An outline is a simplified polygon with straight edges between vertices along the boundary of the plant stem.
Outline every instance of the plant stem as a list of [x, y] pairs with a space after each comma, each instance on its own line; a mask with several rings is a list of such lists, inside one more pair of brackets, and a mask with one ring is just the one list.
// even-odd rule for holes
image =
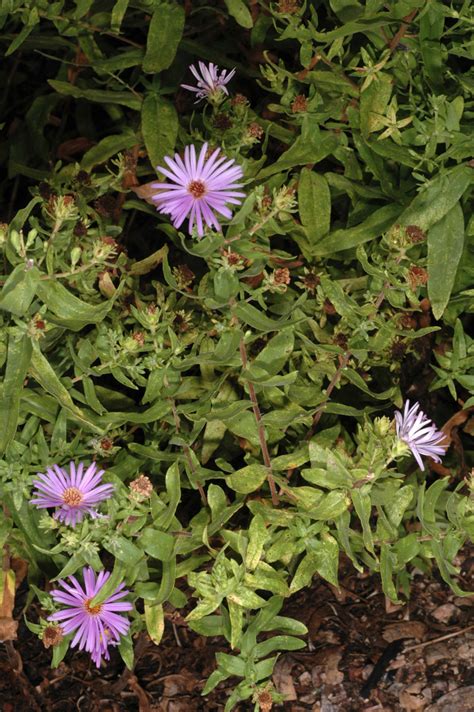
[[[249, 396], [252, 403], [252, 407], [257, 427], [258, 436], [261, 448], [263, 460], [267, 471], [267, 478], [271, 493], [272, 503], [274, 506], [278, 506], [279, 500], [276, 488], [266, 436], [265, 427], [262, 418], [254, 386], [248, 379], [247, 384], [249, 392]], [[240, 351], [243, 368], [246, 369], [248, 364], [247, 354], [243, 335], [240, 341]]]

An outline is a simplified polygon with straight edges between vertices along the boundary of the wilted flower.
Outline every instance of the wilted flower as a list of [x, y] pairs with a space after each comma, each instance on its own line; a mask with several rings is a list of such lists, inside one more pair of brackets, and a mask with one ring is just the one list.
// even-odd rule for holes
[[94, 518], [98, 517], [95, 507], [102, 501], [109, 498], [113, 494], [114, 488], [112, 484], [101, 484], [104, 470], [97, 471], [97, 463], [92, 463], [84, 473], [85, 464], [81, 462], [77, 468], [74, 462], [71, 462], [69, 472], [55, 464], [47, 470], [46, 474], [38, 473], [39, 479], [32, 482], [37, 490], [32, 493], [36, 496], [30, 501], [39, 508], [58, 508], [53, 516], [60, 521], [73, 527], [82, 520], [85, 514], [89, 514]]
[[200, 61], [198, 70], [193, 64], [189, 67], [197, 82], [197, 86], [193, 86], [181, 83], [181, 87], [186, 89], [196, 94], [197, 98], [196, 103], [205, 98], [212, 100], [219, 98], [223, 94], [229, 95], [226, 84], [231, 80], [235, 73], [235, 68], [229, 71], [225, 70], [219, 71], [218, 66], [211, 62], [207, 65]]
[[83, 570], [84, 589], [73, 575], [68, 577], [68, 582], [61, 580], [58, 584], [65, 590], [55, 589], [51, 591], [51, 596], [56, 603], [64, 604], [66, 608], [50, 615], [48, 621], [61, 621], [62, 631], [64, 635], [76, 632], [70, 647], [78, 646], [80, 650], [85, 650], [90, 653], [95, 664], [100, 667], [102, 656], [107, 660], [109, 659], [108, 645], [118, 645], [121, 637], [126, 634], [130, 626], [129, 620], [118, 613], [132, 610], [132, 603], [118, 600], [125, 597], [130, 591], [124, 589], [124, 583], [119, 584], [113, 593], [101, 603], [91, 606], [91, 601], [98, 595], [110, 576], [109, 572], [102, 571], [96, 576], [92, 568], [86, 566]]
[[186, 146], [184, 154], [184, 162], [177, 153], [174, 158], [167, 157], [163, 158], [169, 169], [158, 167], [158, 171], [164, 174], [173, 183], [151, 183], [152, 187], [159, 191], [151, 199], [157, 204], [159, 212], [171, 215], [174, 227], [179, 228], [188, 216], [189, 220], [188, 228], [191, 235], [195, 223], [199, 237], [204, 235], [204, 223], [210, 228], [221, 229], [215, 213], [231, 219], [232, 213], [226, 204], [240, 205], [245, 194], [236, 190], [242, 187], [241, 183], [234, 182], [242, 178], [243, 172], [233, 159], [228, 159], [224, 156], [218, 157], [221, 149], [217, 149], [206, 159], [208, 144], [204, 143], [197, 158], [195, 145]]
[[420, 405], [416, 403], [410, 407], [410, 400], [407, 400], [402, 414], [399, 410], [395, 414], [397, 436], [401, 440], [410, 448], [421, 470], [425, 470], [421, 455], [429, 456], [436, 462], [441, 462], [440, 455], [444, 455], [447, 446], [442, 444], [445, 439], [445, 434], [438, 430], [431, 420], [420, 410]]
[[59, 645], [63, 639], [64, 635], [61, 626], [55, 625], [49, 625], [44, 628], [42, 635], [42, 640], [45, 648], [53, 647]]

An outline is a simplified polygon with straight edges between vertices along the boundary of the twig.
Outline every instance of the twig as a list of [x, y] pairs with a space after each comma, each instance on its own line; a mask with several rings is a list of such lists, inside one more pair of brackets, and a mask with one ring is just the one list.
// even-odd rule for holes
[[409, 25], [416, 15], [419, 10], [416, 9], [403, 18], [400, 27], [390, 42], [389, 45], [390, 52], [393, 52], [396, 48], [405, 34], [409, 26]]
[[[267, 443], [265, 429], [254, 386], [249, 379], [247, 381], [248, 390], [257, 427], [258, 435], [265, 467], [267, 468], [267, 478], [270, 489], [273, 506], [278, 506], [279, 500], [275, 484], [270, 456]], [[243, 368], [246, 369], [248, 364], [247, 354], [243, 335], [240, 341], [240, 351]]]
[[338, 383], [342, 375], [343, 370], [347, 365], [351, 355], [351, 351], [347, 351], [343, 355], [339, 357], [339, 365], [326, 390], [326, 399], [318, 408], [314, 414], [312, 424], [308, 432], [305, 437], [305, 440], [310, 440], [313, 435], [326, 406], [327, 406], [332, 392]]
[[403, 652], [406, 653], [419, 649], [421, 649], [435, 643], [443, 641], [451, 638], [459, 636], [473, 629], [474, 629], [474, 624], [458, 631], [453, 632], [437, 638], [432, 639], [416, 645], [404, 648]]
[[[177, 433], [179, 434], [181, 427], [181, 423], [179, 415], [177, 411], [176, 406], [174, 399], [168, 398], [170, 403]], [[183, 448], [186, 460], [191, 471], [195, 476], [196, 470], [191, 454], [189, 445], [184, 445]], [[203, 504], [207, 507], [207, 499], [206, 494], [200, 482], [196, 479], [196, 486], [200, 494]]]

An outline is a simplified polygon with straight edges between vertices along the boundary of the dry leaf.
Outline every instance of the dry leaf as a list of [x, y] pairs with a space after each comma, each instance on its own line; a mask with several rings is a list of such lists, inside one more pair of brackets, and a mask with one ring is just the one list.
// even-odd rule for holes
[[1, 572], [0, 587], [0, 642], [15, 640], [17, 637], [18, 622], [13, 619], [13, 610], [15, 598], [15, 572], [11, 569], [3, 569]]
[[406, 638], [413, 638], [422, 640], [428, 627], [421, 621], [401, 621], [388, 625], [383, 631], [382, 636], [388, 643]]

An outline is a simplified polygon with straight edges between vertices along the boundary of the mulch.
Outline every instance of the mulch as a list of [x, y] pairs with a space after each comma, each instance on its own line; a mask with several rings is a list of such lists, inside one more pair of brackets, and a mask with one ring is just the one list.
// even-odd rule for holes
[[[338, 590], [316, 578], [312, 587], [298, 593], [288, 601], [283, 613], [303, 621], [308, 626], [307, 647], [299, 651], [280, 655], [272, 681], [286, 701], [273, 707], [274, 711], [297, 712], [473, 712], [474, 705], [474, 596], [458, 597], [434, 574], [429, 578], [419, 572], [414, 575], [410, 600], [402, 607], [390, 603], [383, 595], [378, 577], [359, 574], [348, 568]], [[228, 680], [204, 699], [201, 694], [206, 679], [215, 667], [215, 653], [226, 648], [222, 639], [201, 637], [190, 631], [180, 613], [168, 609], [165, 636], [157, 648], [144, 633], [136, 642], [136, 665], [133, 673], [126, 670], [117, 652], [113, 649], [110, 664], [98, 672], [88, 655], [70, 651], [57, 670], [50, 669], [51, 652], [24, 626], [22, 607], [26, 593], [20, 589], [17, 596], [18, 639], [13, 643], [0, 644], [0, 712], [96, 712], [221, 712], [236, 681]], [[464, 551], [459, 585], [465, 590], [474, 590], [474, 554]], [[235, 712], [253, 711], [254, 704], [247, 700]], [[28, 617], [33, 620], [40, 610], [33, 603], [28, 610]]]

